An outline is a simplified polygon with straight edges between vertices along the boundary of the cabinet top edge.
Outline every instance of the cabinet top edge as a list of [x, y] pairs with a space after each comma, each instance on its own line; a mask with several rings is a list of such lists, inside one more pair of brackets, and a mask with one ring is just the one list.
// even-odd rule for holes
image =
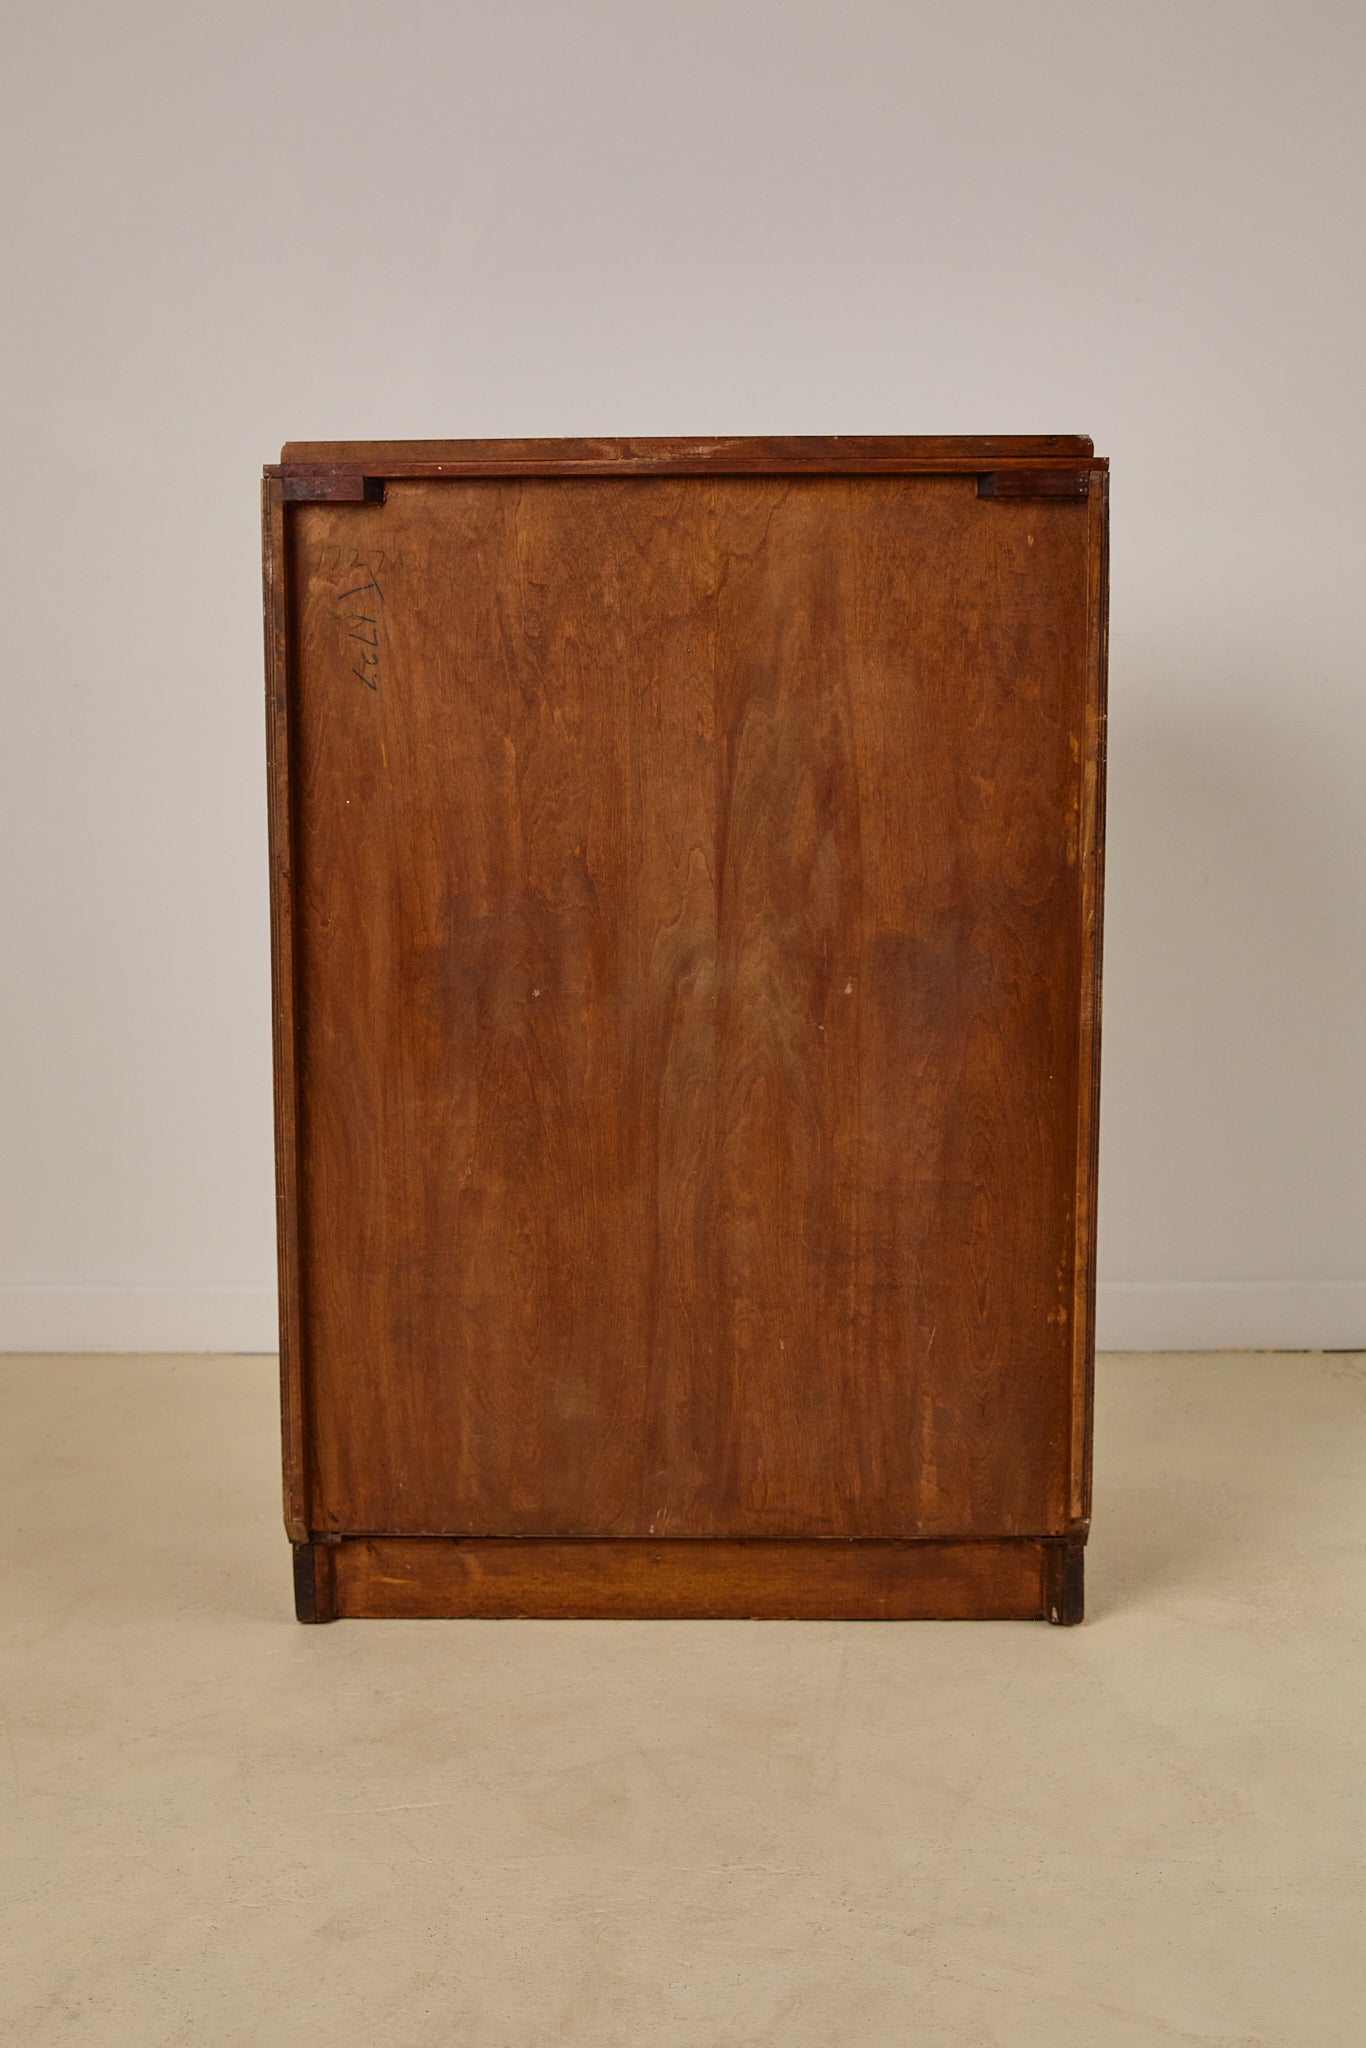
[[1046, 436], [879, 436], [469, 440], [453, 441], [305, 441], [284, 443], [279, 465], [267, 465], [267, 475], [326, 469], [359, 470], [371, 475], [459, 473], [466, 475], [519, 473], [642, 473], [650, 470], [839, 472], [868, 468], [979, 470], [1002, 464], [1106, 468], [1088, 436], [1050, 435]]

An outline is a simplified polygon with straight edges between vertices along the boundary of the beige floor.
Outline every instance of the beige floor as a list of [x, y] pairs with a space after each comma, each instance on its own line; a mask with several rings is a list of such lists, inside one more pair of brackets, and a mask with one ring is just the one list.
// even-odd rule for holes
[[1247, 2048], [1357, 2048], [1366, 2037], [1366, 1581], [1366, 1370], [1360, 1357], [1228, 1356], [1102, 1361], [1088, 1624], [1071, 1632], [1038, 1625], [379, 1623], [297, 1628], [276, 1498], [273, 1363], [254, 1359], [2, 1359], [0, 2039], [5, 2048], [262, 2048], [323, 2041], [335, 2048], [758, 2048], [1140, 2048], [1174, 2042]]

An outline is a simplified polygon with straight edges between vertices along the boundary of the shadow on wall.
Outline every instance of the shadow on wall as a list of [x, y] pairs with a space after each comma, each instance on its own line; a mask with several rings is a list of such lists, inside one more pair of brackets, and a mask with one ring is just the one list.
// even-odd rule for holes
[[1320, 1282], [1366, 1277], [1366, 1063], [1360, 1047], [1366, 1011], [1366, 701], [1313, 676], [1269, 672], [1264, 656], [1235, 669], [1225, 651], [1213, 677], [1112, 655], [1105, 968], [1100, 1265], [1102, 1280]]

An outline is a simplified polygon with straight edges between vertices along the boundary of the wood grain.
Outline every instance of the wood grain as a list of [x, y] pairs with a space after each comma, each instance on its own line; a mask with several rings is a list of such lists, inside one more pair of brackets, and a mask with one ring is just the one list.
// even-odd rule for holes
[[[973, 476], [734, 475], [390, 481], [385, 502], [288, 507], [296, 1015], [285, 1037], [299, 1070], [296, 1280], [308, 1339], [302, 1372], [311, 1531], [478, 1537], [1037, 1537], [1074, 1527], [1087, 1458], [1090, 1250], [1098, 868], [1097, 737], [1103, 500], [979, 500]], [[388, 449], [308, 443], [310, 455], [389, 474]]]
[[1097, 1263], [1096, 1206], [1098, 1188], [1108, 664], [1109, 581], [1108, 476], [1100, 476], [1090, 499], [1087, 614], [1089, 639], [1086, 666], [1092, 683], [1085, 700], [1080, 756], [1082, 780], [1079, 833], [1080, 917], [1080, 1014], [1077, 1098], [1076, 1226], [1074, 1231], [1073, 1352], [1069, 1497], [1072, 1530], [1084, 1534], [1091, 1515], [1093, 1400]]
[[1046, 1618], [1046, 1587], [1050, 1587], [1057, 1619], [1080, 1619], [1079, 1546], [1065, 1610], [1060, 1607], [1062, 1579], [1052, 1553], [1066, 1547], [1035, 1540], [964, 1543], [828, 1542], [451, 1540], [379, 1538], [311, 1546], [302, 1618], [555, 1618], [941, 1620]]
[[289, 729], [288, 603], [283, 490], [279, 481], [268, 477], [262, 485], [262, 519], [265, 643], [267, 784], [271, 861], [270, 869], [278, 1292], [284, 1505], [286, 1532], [296, 1544], [308, 1535], [302, 1354], [303, 1338], [299, 1283], [298, 1094]]
[[285, 444], [280, 465], [266, 472], [283, 478], [293, 496], [330, 495], [328, 488], [345, 471], [355, 478], [357, 496], [362, 477], [561, 475], [968, 473], [997, 472], [998, 482], [988, 482], [988, 494], [1010, 492], [1013, 472], [1031, 471], [1035, 495], [1062, 489], [1065, 494], [1085, 495], [1085, 475], [1077, 476], [1078, 465], [1104, 471], [1105, 460], [1095, 457], [1088, 436], [772, 437], [445, 441], [363, 443], [339, 441]]

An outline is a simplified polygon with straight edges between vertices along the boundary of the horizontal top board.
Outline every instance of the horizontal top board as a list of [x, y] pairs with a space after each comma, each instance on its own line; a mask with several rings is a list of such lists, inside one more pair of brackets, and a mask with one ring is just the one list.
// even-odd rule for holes
[[320, 468], [355, 470], [381, 477], [457, 475], [703, 473], [756, 474], [795, 471], [813, 473], [969, 473], [1008, 466], [1106, 469], [1106, 460], [1094, 456], [1091, 437], [1068, 435], [1036, 436], [869, 436], [288, 442], [283, 446], [280, 465], [269, 467], [267, 475], [307, 474]]

